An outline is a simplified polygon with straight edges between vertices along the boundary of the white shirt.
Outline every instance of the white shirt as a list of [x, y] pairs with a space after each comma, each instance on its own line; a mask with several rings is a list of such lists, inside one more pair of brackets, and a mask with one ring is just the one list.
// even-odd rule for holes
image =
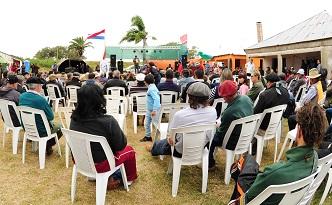
[[249, 60], [248, 64], [247, 62], [245, 66], [246, 68], [246, 72], [252, 74], [253, 74], [255, 67], [254, 63], [251, 63]]
[[[215, 108], [211, 107], [212, 106], [207, 106], [207, 107], [195, 109], [189, 107], [181, 110], [175, 113], [173, 119], [170, 123], [169, 127], [170, 129], [175, 128], [190, 126], [200, 125], [207, 124], [215, 123], [216, 122], [217, 114]], [[183, 147], [182, 140], [182, 136], [177, 134], [176, 139], [175, 148], [177, 152], [182, 153]], [[207, 135], [206, 143], [214, 136], [210, 135], [208, 137]]]

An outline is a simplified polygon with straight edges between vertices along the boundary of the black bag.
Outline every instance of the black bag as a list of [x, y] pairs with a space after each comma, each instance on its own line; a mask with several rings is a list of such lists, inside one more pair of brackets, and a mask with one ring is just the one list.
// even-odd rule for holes
[[259, 166], [255, 159], [252, 155], [248, 154], [243, 154], [245, 155], [241, 155], [240, 159], [236, 162], [232, 164], [230, 172], [231, 172], [231, 177], [236, 181], [233, 193], [231, 197], [231, 201], [232, 200], [236, 199], [244, 195], [251, 186], [255, 180], [259, 171]]

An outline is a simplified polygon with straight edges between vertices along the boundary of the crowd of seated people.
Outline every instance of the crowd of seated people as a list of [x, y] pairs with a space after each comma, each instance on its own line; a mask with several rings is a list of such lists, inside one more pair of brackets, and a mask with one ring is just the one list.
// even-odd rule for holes
[[[129, 95], [140, 92], [146, 93], [147, 101], [147, 112], [145, 116], [145, 133], [140, 142], [149, 142], [153, 141], [150, 130], [152, 121], [157, 118], [161, 107], [159, 91], [176, 91], [180, 97], [177, 102], [188, 102], [188, 107], [176, 112], [168, 128], [176, 128], [195, 125], [201, 125], [215, 122], [219, 117], [220, 121], [214, 135], [207, 136], [206, 143], [209, 148], [209, 168], [215, 168], [218, 163], [214, 157], [215, 148], [222, 146], [225, 135], [231, 123], [235, 120], [255, 114], [261, 113], [265, 110], [280, 105], [287, 104], [291, 111], [287, 120], [290, 131], [297, 127], [296, 146], [286, 152], [287, 161], [278, 163], [265, 167], [264, 171], [258, 174], [252, 185], [237, 201], [249, 202], [270, 185], [287, 183], [301, 179], [311, 174], [316, 151], [319, 157], [325, 156], [332, 152], [332, 128], [327, 126], [332, 116], [332, 84], [321, 78], [321, 73], [316, 68], [312, 68], [306, 77], [302, 68], [295, 70], [289, 75], [280, 75], [268, 71], [266, 75], [262, 76], [259, 70], [254, 70], [249, 78], [242, 69], [235, 78], [229, 68], [213, 68], [207, 73], [200, 69], [193, 70], [184, 68], [181, 73], [179, 79], [174, 77], [174, 71], [170, 68], [165, 71], [165, 78], [163, 78], [155, 64], [150, 63], [144, 73], [134, 74], [130, 72], [121, 73], [117, 70], [108, 73], [108, 79], [104, 73], [91, 72], [85, 74], [75, 73], [62, 74], [46, 73], [40, 73], [35, 76], [18, 76], [13, 73], [4, 73], [1, 80], [0, 99], [6, 99], [21, 105], [43, 110], [52, 129], [52, 133], [58, 133], [58, 137], [62, 137], [60, 126], [54, 123], [54, 113], [48, 102], [44, 97], [47, 93], [46, 85], [53, 84], [59, 86], [58, 96], [67, 97], [66, 86], [73, 85], [80, 87], [78, 91], [78, 101], [72, 115], [70, 129], [86, 133], [103, 136], [106, 138], [116, 158], [116, 164], [124, 164], [128, 180], [133, 183], [138, 177], [134, 148], [128, 145], [127, 138], [114, 117], [105, 114], [106, 101], [104, 96], [108, 87], [123, 87], [125, 91], [124, 95]], [[181, 136], [177, 135], [174, 142], [169, 138], [155, 141], [147, 147], [153, 156], [171, 154], [171, 146], [175, 147], [174, 155], [181, 157], [182, 149]], [[105, 155], [98, 146], [92, 144], [91, 149], [97, 172], [105, 172], [110, 169]], [[226, 146], [227, 149], [234, 150], [238, 140], [241, 129], [237, 125], [234, 129]], [[118, 187], [121, 181], [121, 175], [116, 172], [109, 180], [109, 189]], [[212, 108], [213, 101], [221, 97], [228, 104], [226, 109], [220, 114], [220, 107]], [[258, 133], [264, 133], [270, 121], [270, 116], [266, 115], [258, 129]], [[307, 93], [304, 93], [299, 102], [295, 102], [295, 96], [302, 85], [307, 85]], [[45, 128], [37, 117], [36, 122], [40, 136], [45, 136]], [[52, 154], [55, 141], [49, 140], [46, 150], [47, 154]], [[279, 195], [268, 198], [269, 202], [276, 203], [282, 199]], [[211, 84], [214, 78], [220, 78], [219, 82]], [[255, 141], [253, 141], [253, 155], [255, 155]], [[19, 123], [18, 119], [15, 119], [12, 115], [13, 122]], [[325, 103], [319, 105], [320, 100]], [[129, 85], [130, 80], [135, 82]], [[313, 145], [318, 145], [316, 150]], [[211, 141], [211, 147], [207, 144]], [[24, 85], [28, 88], [23, 90]]]

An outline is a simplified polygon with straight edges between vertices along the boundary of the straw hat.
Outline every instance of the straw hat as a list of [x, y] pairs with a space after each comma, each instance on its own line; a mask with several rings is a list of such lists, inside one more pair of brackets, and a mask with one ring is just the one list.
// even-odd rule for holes
[[309, 74], [308, 78], [314, 79], [319, 77], [322, 75], [320, 74], [319, 73], [319, 72], [317, 68], [313, 68], [309, 70]]

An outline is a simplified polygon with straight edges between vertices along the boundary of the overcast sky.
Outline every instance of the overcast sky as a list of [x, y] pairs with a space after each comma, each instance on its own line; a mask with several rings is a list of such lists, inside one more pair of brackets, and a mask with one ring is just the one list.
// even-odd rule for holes
[[[325, 10], [332, 16], [332, 4], [330, 0], [277, 0], [273, 1], [253, 0], [222, 1], [218, 0], [189, 1], [173, 0], [162, 1], [154, 0], [118, 0], [114, 1], [108, 0], [42, 0], [5, 0], [1, 2], [0, 19], [0, 51], [23, 57], [33, 57], [38, 50], [44, 47], [61, 45], [68, 46], [70, 40], [79, 36], [85, 36], [106, 28], [106, 45], [116, 46], [129, 28], [131, 17], [135, 15], [141, 16], [150, 35], [155, 36], [157, 41], [149, 40], [148, 45], [159, 45], [174, 41], [179, 42], [179, 36], [188, 33], [188, 46], [197, 46], [199, 50], [211, 55], [219, 55], [225, 53], [244, 53], [243, 49], [257, 43], [256, 30], [256, 22], [260, 20], [263, 24], [263, 35], [265, 39], [280, 32]], [[104, 42], [99, 40], [93, 40], [94, 49], [89, 49], [85, 55], [91, 60], [100, 60], [102, 57]]]

